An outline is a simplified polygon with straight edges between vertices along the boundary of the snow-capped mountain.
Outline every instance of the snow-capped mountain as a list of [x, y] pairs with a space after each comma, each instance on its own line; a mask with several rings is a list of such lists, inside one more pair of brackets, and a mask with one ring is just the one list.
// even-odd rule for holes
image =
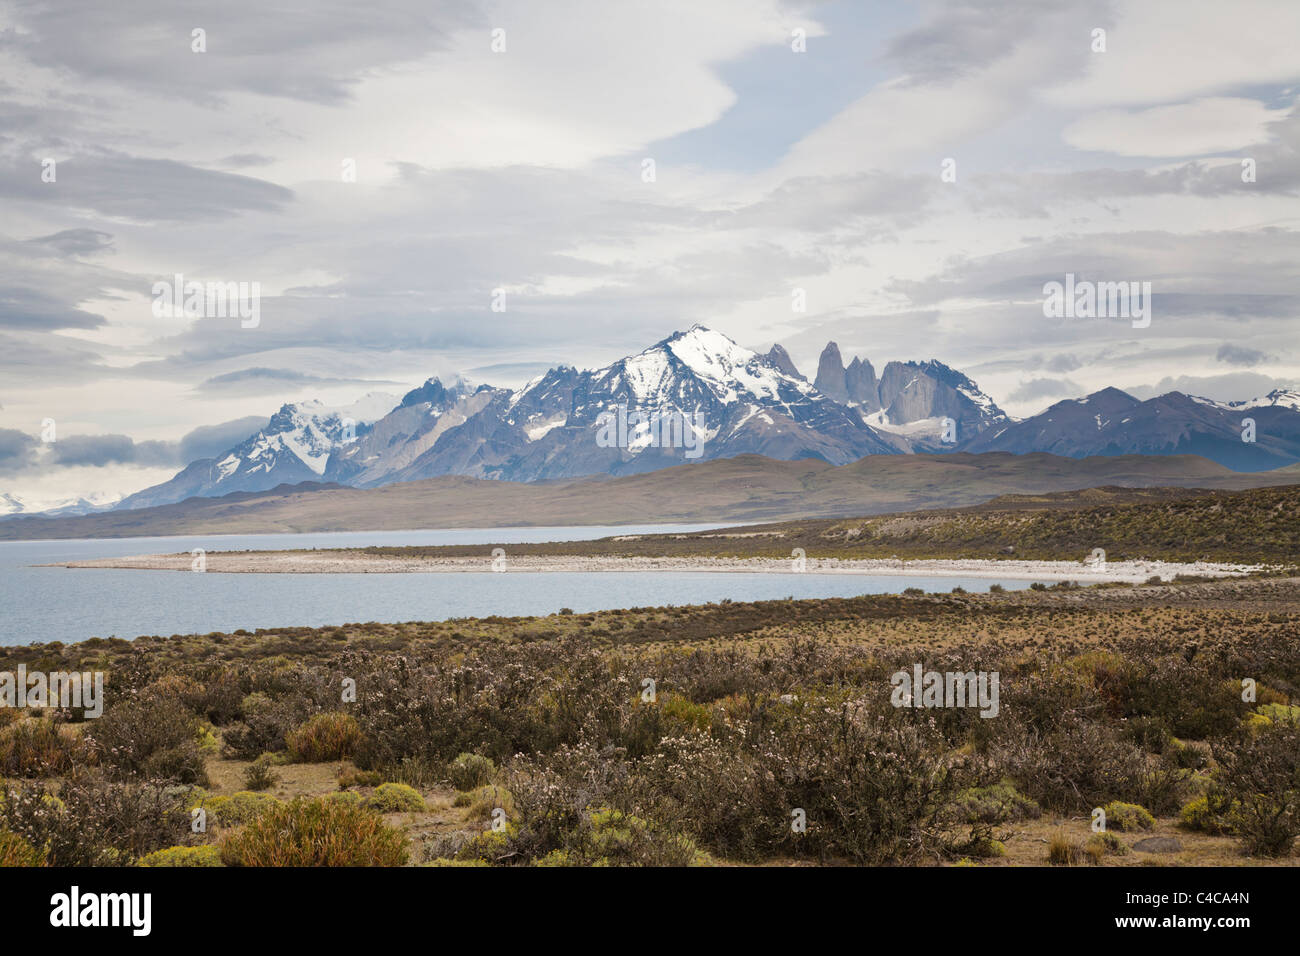
[[395, 396], [371, 392], [357, 402], [345, 407], [328, 407], [315, 400], [283, 405], [263, 428], [238, 445], [213, 458], [197, 459], [168, 481], [125, 498], [118, 507], [135, 508], [171, 503], [193, 496], [216, 496], [238, 491], [262, 491], [280, 484], [322, 480], [332, 452], [362, 437], [375, 419], [383, 417], [394, 405]]
[[55, 501], [34, 503], [6, 493], [0, 493], [0, 517], [7, 517], [13, 515], [40, 515], [49, 517], [72, 516], [91, 514], [112, 509], [121, 500], [120, 496], [103, 493], [94, 493], [81, 497], [59, 499]]
[[1107, 388], [1085, 397], [1058, 402], [1039, 415], [989, 431], [962, 445], [961, 451], [1047, 452], [1070, 457], [1130, 454], [1197, 454], [1242, 471], [1267, 470], [1300, 461], [1300, 409], [1293, 402], [1300, 397], [1294, 390], [1278, 390], [1260, 399], [1226, 404], [1173, 392], [1142, 401], [1116, 388]]
[[[515, 392], [481, 387], [471, 395], [438, 393], [424, 414], [427, 426], [412, 427], [402, 407], [375, 425], [368, 443], [340, 455], [368, 456], [369, 470], [361, 479], [370, 484], [454, 474], [527, 481], [603, 473], [616, 475], [647, 471], [693, 459], [723, 457], [749, 452], [785, 459], [816, 457], [840, 464], [868, 454], [896, 452], [850, 410], [828, 399], [801, 377], [782, 368], [779, 360], [745, 349], [721, 333], [697, 325], [600, 369], [585, 372], [566, 365], [552, 369]], [[630, 422], [623, 434], [601, 441], [602, 426], [622, 416]], [[354, 480], [342, 467], [325, 471], [326, 480]], [[667, 441], [652, 423], [671, 422]], [[393, 444], [396, 435], [406, 436], [405, 443]]]
[[[1105, 389], [1084, 398], [1061, 402], [1023, 422], [1009, 417], [966, 375], [938, 361], [888, 363], [878, 377], [870, 362], [856, 357], [846, 367], [834, 342], [822, 352], [815, 382], [809, 383], [780, 345], [763, 355], [742, 347], [722, 333], [697, 325], [600, 369], [584, 371], [562, 364], [515, 390], [431, 379], [401, 398], [374, 393], [348, 408], [328, 408], [315, 401], [284, 405], [261, 430], [219, 455], [193, 462], [169, 481], [133, 495], [119, 506], [130, 508], [309, 481], [366, 487], [450, 475], [525, 481], [639, 473], [687, 462], [751, 453], [788, 461], [810, 457], [841, 465], [867, 455], [944, 451], [1050, 452], [1065, 456], [1198, 453], [1235, 469], [1258, 470], [1300, 461], [1300, 390], [1279, 390], [1251, 402], [1219, 403], [1174, 392], [1143, 402], [1117, 389]], [[1242, 442], [1245, 418], [1256, 421], [1257, 441]], [[946, 419], [956, 423], [956, 443], [941, 440]]]
[[1222, 403], [1198, 397], [1193, 397], [1195, 401], [1208, 403], [1231, 411], [1243, 411], [1256, 408], [1273, 407], [1280, 407], [1300, 411], [1300, 389], [1291, 389], [1276, 389], [1261, 397], [1246, 401]]

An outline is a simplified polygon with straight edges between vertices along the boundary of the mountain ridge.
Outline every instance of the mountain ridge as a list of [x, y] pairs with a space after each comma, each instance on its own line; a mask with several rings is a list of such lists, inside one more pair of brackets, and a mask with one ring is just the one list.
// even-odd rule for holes
[[[822, 351], [811, 383], [778, 343], [764, 354], [743, 347], [722, 333], [698, 324], [596, 370], [557, 365], [516, 390], [431, 378], [399, 398], [373, 392], [351, 407], [329, 408], [315, 401], [284, 404], [257, 433], [216, 456], [190, 462], [169, 480], [128, 496], [112, 507], [125, 510], [309, 481], [333, 482], [365, 489], [447, 475], [514, 481], [553, 481], [600, 474], [616, 477], [660, 470], [697, 457], [707, 460], [750, 454], [785, 460], [815, 459], [839, 466], [866, 456], [945, 452], [1049, 452], [1072, 457], [1131, 454], [1201, 454], [1237, 470], [1265, 470], [1300, 461], [1300, 389], [1278, 389], [1258, 399], [1226, 403], [1173, 392], [1142, 401], [1114, 387], [1060, 402], [1022, 421], [1006, 414], [970, 377], [936, 359], [888, 362], [878, 374], [865, 356], [845, 360], [833, 340]], [[622, 416], [617, 442], [601, 440], [610, 416]], [[1243, 418], [1255, 421], [1255, 441], [1242, 442]]]

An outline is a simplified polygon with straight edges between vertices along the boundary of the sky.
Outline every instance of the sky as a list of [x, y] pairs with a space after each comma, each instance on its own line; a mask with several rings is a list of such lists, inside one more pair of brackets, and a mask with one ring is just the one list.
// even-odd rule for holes
[[[81, 496], [120, 496], [166, 479], [185, 463], [234, 445], [285, 402], [313, 399], [343, 406], [372, 391], [399, 394], [434, 375], [514, 387], [556, 363], [598, 368], [699, 322], [759, 351], [781, 342], [810, 379], [826, 341], [874, 363], [936, 358], [966, 372], [1007, 412], [1021, 417], [1110, 385], [1144, 398], [1174, 389], [1230, 401], [1300, 384], [1296, 323], [1300, 310], [1300, 5], [1288, 0], [817, 2], [690, 0], [683, 2], [388, 0], [356, 2], [0, 0], [0, 491], [38, 508]], [[1070, 273], [1082, 280], [1151, 282], [1151, 324], [1141, 329], [1124, 317], [1046, 317], [1043, 286]], [[157, 282], [258, 283], [258, 320], [158, 309]]]

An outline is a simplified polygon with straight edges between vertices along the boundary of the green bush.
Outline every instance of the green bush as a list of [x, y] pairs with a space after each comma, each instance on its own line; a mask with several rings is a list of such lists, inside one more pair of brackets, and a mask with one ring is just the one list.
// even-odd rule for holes
[[1094, 864], [1100, 864], [1103, 858], [1110, 855], [1119, 856], [1127, 855], [1130, 851], [1128, 846], [1112, 833], [1106, 832], [1092, 835], [1083, 846], [1083, 851]]
[[450, 782], [459, 791], [469, 791], [490, 783], [496, 772], [496, 765], [488, 758], [474, 753], [460, 753], [448, 766], [447, 771]]
[[1213, 805], [1205, 795], [1189, 801], [1180, 811], [1180, 824], [1187, 829], [1212, 835], [1231, 833], [1231, 824], [1219, 807]]
[[248, 824], [266, 810], [283, 802], [269, 794], [249, 791], [239, 791], [234, 794], [214, 796], [202, 795], [199, 799], [191, 801], [194, 807], [202, 807], [207, 811], [209, 824], [214, 823], [223, 827], [234, 827]]
[[7, 830], [0, 829], [0, 867], [32, 867], [44, 865], [44, 854], [21, 837]]
[[314, 763], [351, 758], [355, 754], [361, 738], [361, 733], [356, 719], [350, 714], [339, 712], [326, 712], [315, 715], [292, 731], [286, 737], [287, 746], [292, 758], [300, 762]]
[[1042, 812], [1038, 804], [1018, 791], [1009, 783], [1000, 783], [995, 785], [968, 789], [961, 792], [954, 798], [952, 806], [958, 820], [964, 823], [975, 823], [998, 824], [1006, 822], [1019, 822], [1040, 817]]
[[389, 782], [383, 784], [376, 789], [367, 802], [369, 806], [381, 813], [414, 812], [422, 812], [427, 808], [424, 799], [415, 789], [405, 784]]
[[290, 802], [269, 807], [244, 828], [225, 837], [221, 844], [221, 859], [226, 866], [399, 866], [406, 864], [408, 856], [403, 832], [384, 823], [382, 818], [369, 809], [337, 800], [300, 798]]
[[272, 769], [272, 765], [266, 754], [249, 764], [244, 773], [245, 786], [251, 791], [262, 791], [270, 789], [278, 782], [279, 777]]
[[1124, 832], [1129, 832], [1152, 829], [1155, 821], [1152, 815], [1140, 805], [1115, 801], [1111, 801], [1104, 808], [1107, 830], [1115, 829]]
[[75, 739], [60, 732], [59, 728], [48, 719], [16, 719], [0, 729], [0, 776], [21, 777], [53, 776], [66, 772], [72, 765], [78, 749]]
[[137, 866], [148, 867], [222, 867], [220, 849], [212, 844], [202, 846], [174, 846], [155, 851], [140, 858], [137, 862]]

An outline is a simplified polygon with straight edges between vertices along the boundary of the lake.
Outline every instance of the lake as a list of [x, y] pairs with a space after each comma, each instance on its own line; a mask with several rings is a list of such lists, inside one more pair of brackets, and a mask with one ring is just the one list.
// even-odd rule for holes
[[[45, 568], [31, 565], [88, 558], [185, 551], [201, 547], [207, 551], [535, 542], [588, 539], [610, 535], [707, 530], [724, 524], [597, 527], [519, 528], [135, 538], [0, 542], [0, 645], [217, 631], [288, 626], [320, 626], [372, 621], [393, 622], [498, 615], [547, 615], [567, 606], [577, 612], [633, 607], [794, 598], [824, 598], [900, 592], [905, 586], [945, 592], [957, 586], [982, 592], [996, 581], [986, 578], [895, 576], [801, 573], [617, 572], [366, 574], [230, 574], [132, 570]], [[1007, 590], [1028, 588], [1029, 581], [1001, 580]]]

